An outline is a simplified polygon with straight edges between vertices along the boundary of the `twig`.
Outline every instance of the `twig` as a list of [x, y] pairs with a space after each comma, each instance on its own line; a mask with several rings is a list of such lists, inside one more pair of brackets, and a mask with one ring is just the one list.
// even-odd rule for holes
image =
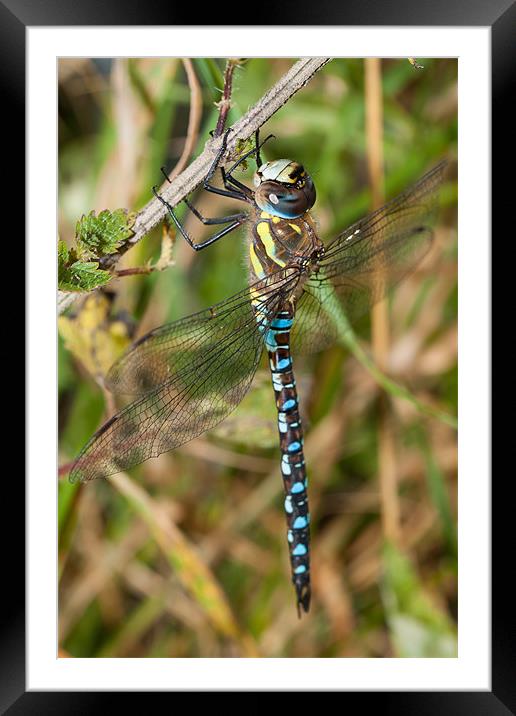
[[239, 59], [231, 58], [227, 60], [224, 76], [224, 83], [223, 96], [219, 103], [216, 105], [219, 110], [219, 115], [216, 127], [213, 136], [215, 138], [219, 137], [223, 134], [228, 114], [231, 107], [231, 100], [233, 76], [235, 68], [239, 65]]
[[186, 74], [190, 90], [190, 106], [188, 127], [186, 141], [180, 158], [168, 176], [170, 182], [184, 169], [191, 154], [197, 142], [202, 114], [202, 92], [191, 60], [187, 58], [182, 60]]
[[154, 272], [155, 268], [150, 265], [145, 265], [147, 266], [135, 267], [120, 270], [116, 270], [113, 275], [118, 278], [136, 275], [147, 275]]
[[[308, 58], [299, 60], [290, 69], [243, 117], [234, 124], [228, 139], [226, 157], [230, 157], [234, 151], [239, 140], [245, 141], [309, 81], [316, 72], [332, 58]], [[177, 205], [199, 185], [206, 175], [223, 141], [221, 136], [208, 141], [203, 152], [171, 183], [166, 182], [160, 189], [160, 194], [173, 206]], [[104, 258], [102, 262], [102, 268], [110, 268], [116, 264], [120, 256], [136, 244], [164, 219], [167, 210], [160, 201], [154, 197], [138, 215], [133, 226], [133, 234], [118, 252]], [[70, 305], [80, 294], [71, 294], [71, 298], [64, 299], [58, 291], [58, 308], [61, 313], [63, 304]]]
[[154, 264], [149, 263], [145, 266], [128, 268], [114, 271], [113, 275], [117, 277], [124, 277], [134, 275], [147, 275], [156, 271], [162, 271], [175, 263], [172, 257], [172, 248], [175, 241], [175, 232], [165, 219], [163, 225], [161, 251], [158, 261]]

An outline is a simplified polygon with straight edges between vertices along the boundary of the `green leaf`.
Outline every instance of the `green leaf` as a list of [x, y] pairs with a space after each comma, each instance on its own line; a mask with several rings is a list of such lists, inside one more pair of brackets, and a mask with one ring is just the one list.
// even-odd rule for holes
[[107, 271], [99, 269], [97, 262], [88, 262], [76, 261], [70, 266], [62, 266], [58, 278], [58, 285], [61, 290], [66, 291], [90, 291], [98, 287], [107, 283], [112, 278], [111, 274]]
[[109, 282], [112, 276], [109, 272], [99, 268], [98, 259], [117, 250], [122, 242], [131, 236], [135, 215], [124, 209], [118, 209], [114, 211], [104, 210], [97, 216], [93, 210], [87, 215], [83, 215], [76, 225], [76, 249], [69, 249], [64, 242], [58, 241], [58, 287], [64, 291], [90, 291]]
[[76, 237], [78, 254], [81, 259], [100, 258], [114, 252], [119, 248], [121, 243], [132, 235], [132, 226], [134, 222], [134, 214], [128, 212], [124, 209], [118, 209], [114, 211], [106, 210], [101, 211], [98, 216], [92, 210], [88, 215], [83, 215], [76, 225]]
[[58, 243], [58, 276], [64, 270], [69, 260], [69, 251], [67, 245], [63, 241], [59, 240]]

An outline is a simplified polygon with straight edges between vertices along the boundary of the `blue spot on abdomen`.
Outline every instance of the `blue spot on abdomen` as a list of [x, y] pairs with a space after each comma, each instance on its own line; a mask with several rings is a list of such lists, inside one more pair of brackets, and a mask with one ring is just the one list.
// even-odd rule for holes
[[302, 446], [300, 442], [296, 441], [293, 442], [287, 446], [287, 449], [289, 453], [294, 453], [300, 451]]
[[304, 544], [300, 543], [292, 550], [292, 555], [297, 556], [301, 556], [306, 554], [308, 550], [307, 551], [307, 547]]
[[302, 529], [307, 527], [308, 523], [308, 518], [304, 516], [298, 516], [295, 520], [292, 526], [294, 530], [295, 529]]
[[289, 399], [282, 405], [282, 409], [283, 411], [287, 411], [295, 407], [297, 403], [298, 402], [294, 399]]

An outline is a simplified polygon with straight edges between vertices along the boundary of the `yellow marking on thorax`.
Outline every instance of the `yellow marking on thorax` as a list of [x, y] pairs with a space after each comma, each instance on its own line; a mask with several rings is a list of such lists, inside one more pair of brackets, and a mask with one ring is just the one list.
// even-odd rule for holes
[[275, 215], [269, 213], [263, 210], [262, 210], [260, 214], [260, 218], [263, 219], [270, 220], [275, 224], [279, 223], [281, 220], [281, 218]]
[[257, 223], [256, 229], [265, 249], [267, 256], [279, 266], [282, 267], [287, 263], [276, 257], [276, 245], [270, 231], [270, 226], [265, 220]]
[[251, 264], [256, 277], [261, 278], [265, 277], [265, 273], [256, 253], [254, 246], [251, 242], [249, 248]]

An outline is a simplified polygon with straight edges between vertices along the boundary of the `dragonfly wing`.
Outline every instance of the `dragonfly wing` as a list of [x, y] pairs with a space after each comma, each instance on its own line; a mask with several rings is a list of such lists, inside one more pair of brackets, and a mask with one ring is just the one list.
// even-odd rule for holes
[[343, 325], [339, 318], [339, 311], [344, 312], [346, 321], [353, 323], [413, 270], [430, 248], [433, 236], [432, 225], [437, 209], [438, 189], [444, 173], [445, 163], [441, 163], [425, 175], [414, 185], [382, 207], [356, 223], [340, 234], [329, 244], [319, 265], [319, 270], [310, 277], [298, 302], [292, 337], [293, 346], [304, 352], [315, 352], [335, 342]]
[[153, 330], [136, 342], [111, 368], [106, 378], [106, 385], [114, 394], [122, 396], [142, 396], [159, 386], [172, 380], [195, 364], [203, 364], [205, 359], [209, 359], [216, 347], [238, 329], [240, 322], [248, 319], [252, 313], [249, 304], [249, 289], [233, 296], [222, 303]]
[[[206, 363], [226, 341], [232, 344], [238, 337], [241, 328], [247, 324], [254, 315], [250, 300], [250, 294], [254, 287], [250, 286], [220, 303], [179, 320], [159, 327], [149, 332], [130, 347], [128, 351], [113, 364], [106, 378], [106, 385], [115, 394], [121, 396], [142, 396], [192, 367]], [[286, 272], [282, 270], [271, 275], [265, 287], [261, 281], [259, 290], [264, 302], [270, 301], [282, 286], [293, 281], [291, 277], [287, 277]]]
[[310, 282], [306, 283], [302, 293], [296, 303], [296, 311], [295, 318], [291, 332], [291, 346], [294, 353], [310, 354], [325, 349], [338, 341], [338, 328], [332, 313], [325, 301], [325, 286], [331, 286], [331, 282], [327, 281], [320, 285], [312, 286]]
[[[124, 371], [138, 368], [145, 377], [145, 391], [135, 400], [105, 423], [86, 445], [75, 462], [70, 475], [71, 482], [87, 481], [119, 472], [181, 445], [221, 422], [239, 404], [249, 387], [262, 353], [263, 335], [283, 300], [282, 288], [298, 280], [297, 275], [286, 278], [283, 272], [270, 280], [265, 288], [261, 286], [259, 315], [256, 314], [256, 299], [251, 303], [249, 288], [246, 301], [243, 293], [191, 318], [192, 329], [189, 333], [188, 318], [165, 326], [144, 339], [123, 359], [115, 374], [119, 383], [126, 379], [131, 387], [132, 376], [124, 377]], [[173, 360], [167, 363], [168, 350], [172, 352]]]

